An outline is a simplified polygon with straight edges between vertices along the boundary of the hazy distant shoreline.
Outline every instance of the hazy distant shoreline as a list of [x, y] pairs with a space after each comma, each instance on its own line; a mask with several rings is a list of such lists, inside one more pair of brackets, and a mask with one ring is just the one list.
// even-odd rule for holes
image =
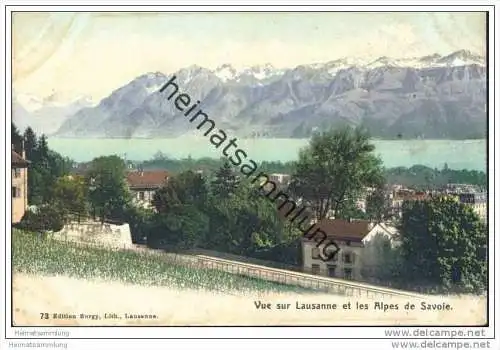
[[[153, 159], [159, 152], [170, 159], [180, 159], [221, 158], [220, 149], [215, 148], [204, 136], [193, 133], [186, 136], [171, 138], [132, 138], [128, 139], [118, 138], [65, 138], [49, 137], [48, 142], [51, 149], [78, 162], [89, 161], [98, 156], [115, 154], [134, 161], [141, 161]], [[487, 147], [486, 139], [452, 140], [388, 140], [372, 139], [376, 152], [381, 158], [385, 166], [389, 168], [402, 166], [410, 167], [417, 164], [440, 169], [446, 164], [450, 169], [461, 169], [485, 171], [487, 167], [486, 153]], [[237, 143], [239, 148], [245, 148], [249, 156], [257, 162], [268, 161], [279, 161], [284, 162], [296, 160], [300, 149], [308, 145], [310, 139], [274, 138], [255, 138], [253, 139], [238, 139]]]

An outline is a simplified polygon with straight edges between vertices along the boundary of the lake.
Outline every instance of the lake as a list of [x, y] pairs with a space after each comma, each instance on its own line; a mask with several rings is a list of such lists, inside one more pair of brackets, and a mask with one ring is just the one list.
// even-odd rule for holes
[[[116, 154], [125, 157], [130, 160], [145, 160], [150, 159], [159, 151], [172, 158], [185, 158], [189, 156], [193, 158], [209, 157], [218, 158], [222, 156], [222, 149], [216, 149], [207, 138], [196, 136], [183, 137], [164, 139], [86, 139], [48, 138], [50, 148], [79, 162], [88, 161], [98, 156]], [[447, 162], [449, 168], [455, 169], [486, 170], [486, 140], [373, 140], [377, 153], [383, 161], [386, 167], [409, 166], [417, 164], [440, 168]], [[272, 160], [287, 161], [296, 160], [299, 149], [307, 145], [309, 139], [243, 139], [237, 141], [238, 147], [247, 153], [248, 157], [256, 161]]]

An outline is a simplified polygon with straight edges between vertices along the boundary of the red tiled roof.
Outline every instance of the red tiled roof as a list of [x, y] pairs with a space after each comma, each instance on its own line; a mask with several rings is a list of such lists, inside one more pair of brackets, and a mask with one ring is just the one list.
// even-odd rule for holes
[[322, 219], [316, 226], [313, 230], [319, 228], [326, 233], [328, 237], [334, 238], [337, 240], [348, 240], [352, 241], [361, 242], [364, 237], [369, 233], [372, 228], [371, 226], [371, 222], [367, 220], [354, 220], [350, 222], [348, 220], [338, 219]]
[[153, 171], [135, 171], [127, 173], [127, 182], [130, 188], [160, 188], [168, 177], [168, 172], [163, 170], [155, 170]]
[[14, 151], [11, 151], [11, 165], [21, 167], [27, 167], [29, 163], [27, 160], [26, 160], [20, 155]]

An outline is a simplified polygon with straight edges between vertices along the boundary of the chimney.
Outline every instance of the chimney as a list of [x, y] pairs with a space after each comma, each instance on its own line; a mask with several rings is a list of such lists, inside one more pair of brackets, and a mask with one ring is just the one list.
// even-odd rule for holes
[[24, 138], [21, 142], [22, 152], [22, 158], [25, 159], [26, 159], [26, 154], [24, 144]]

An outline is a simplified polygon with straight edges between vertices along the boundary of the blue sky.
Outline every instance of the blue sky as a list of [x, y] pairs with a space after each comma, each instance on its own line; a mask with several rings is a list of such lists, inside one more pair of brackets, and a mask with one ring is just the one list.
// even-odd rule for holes
[[250, 65], [270, 63], [277, 67], [291, 67], [302, 64], [328, 61], [347, 56], [364, 58], [421, 56], [434, 53], [445, 54], [464, 48], [484, 55], [485, 46], [485, 15], [480, 13], [142, 13], [16, 13], [13, 17], [13, 68], [14, 88], [16, 92], [33, 94], [43, 97], [55, 92], [70, 95], [86, 94], [98, 99], [108, 95], [112, 90], [149, 71], [173, 72], [178, 69], [193, 64], [214, 68], [224, 63], [230, 63], [238, 68]]

